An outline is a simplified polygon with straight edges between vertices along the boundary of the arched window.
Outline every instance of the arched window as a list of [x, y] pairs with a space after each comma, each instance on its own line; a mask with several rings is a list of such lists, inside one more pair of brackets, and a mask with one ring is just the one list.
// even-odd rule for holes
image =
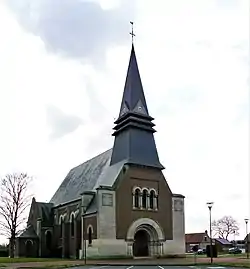
[[139, 208], [139, 204], [140, 194], [140, 190], [137, 188], [134, 193], [134, 206], [135, 208]]
[[62, 215], [59, 220], [60, 230], [60, 238], [62, 238], [63, 234], [63, 224], [64, 220]]
[[46, 247], [49, 251], [51, 249], [52, 239], [52, 235], [51, 231], [47, 230], [46, 233]]
[[92, 231], [92, 226], [89, 226], [88, 229], [88, 245], [91, 246], [92, 244], [92, 235], [93, 229]]
[[142, 195], [142, 208], [146, 209], [147, 207], [147, 197], [148, 193], [146, 189], [144, 189]]
[[150, 209], [154, 209], [154, 201], [156, 194], [155, 196], [155, 191], [153, 190], [150, 191], [149, 200], [149, 207]]
[[71, 214], [70, 227], [71, 232], [71, 236], [74, 237], [75, 235], [75, 215], [73, 214]]

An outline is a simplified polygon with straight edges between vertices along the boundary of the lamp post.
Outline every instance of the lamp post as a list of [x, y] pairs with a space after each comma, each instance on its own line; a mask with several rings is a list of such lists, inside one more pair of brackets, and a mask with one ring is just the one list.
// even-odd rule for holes
[[246, 249], [247, 259], [249, 259], [249, 242], [248, 227], [248, 223], [249, 219], [245, 218], [247, 219], [243, 219], [245, 220], [246, 228]]
[[84, 205], [84, 193], [82, 193], [81, 196], [82, 196], [81, 211], [81, 226], [82, 234], [81, 243], [82, 255], [84, 259], [84, 263], [86, 266], [87, 261], [86, 244], [86, 229], [85, 225], [86, 227], [85, 221], [86, 207]]
[[212, 219], [211, 212], [213, 204], [213, 202], [207, 202], [207, 204], [209, 211], [209, 218], [210, 234], [210, 251], [211, 265], [213, 262], [213, 256], [212, 241]]

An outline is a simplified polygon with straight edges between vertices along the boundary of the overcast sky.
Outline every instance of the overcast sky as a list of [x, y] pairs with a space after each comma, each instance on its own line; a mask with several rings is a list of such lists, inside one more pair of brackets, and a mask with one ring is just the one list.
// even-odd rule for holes
[[93, 156], [112, 147], [113, 143], [112, 130], [113, 122], [118, 115], [129, 57], [131, 44], [129, 20], [135, 21], [135, 49], [150, 115], [154, 117], [157, 132], [155, 136], [161, 162], [166, 168], [164, 173], [172, 191], [186, 195], [186, 232], [202, 232], [209, 228], [209, 215], [206, 202], [214, 201], [213, 218], [219, 218], [225, 215], [232, 215], [240, 223], [242, 239], [245, 233], [244, 218], [249, 216], [249, 76], [249, 0], [157, 0], [153, 1], [139, 0], [110, 1], [104, 0], [5, 0], [0, 2], [0, 124], [1, 128], [0, 145], [0, 176], [13, 172], [24, 171], [35, 177], [31, 188], [38, 201], [49, 201], [69, 170]]

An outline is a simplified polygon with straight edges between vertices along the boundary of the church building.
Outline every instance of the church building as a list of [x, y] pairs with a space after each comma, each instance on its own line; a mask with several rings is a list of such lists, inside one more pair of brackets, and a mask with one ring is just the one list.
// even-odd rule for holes
[[33, 197], [27, 224], [27, 228], [17, 237], [15, 249], [16, 256], [77, 258], [92, 257], [107, 257], [115, 256], [144, 257], [149, 256], [158, 257], [185, 256], [185, 236], [184, 195], [173, 194], [163, 174], [164, 167], [160, 162], [154, 138], [155, 130], [153, 120], [149, 113], [138, 68], [135, 52], [133, 43], [131, 53], [119, 115], [115, 122], [113, 135], [114, 143], [112, 148], [71, 169], [51, 199], [49, 203], [37, 202]]

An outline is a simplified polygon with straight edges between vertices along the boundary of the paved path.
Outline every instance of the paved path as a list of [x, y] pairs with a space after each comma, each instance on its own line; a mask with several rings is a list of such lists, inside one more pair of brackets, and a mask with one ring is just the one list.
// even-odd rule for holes
[[[175, 268], [180, 269], [192, 269], [205, 268], [209, 269], [212, 267], [215, 269], [221, 269], [225, 267], [211, 266], [203, 266], [198, 263], [210, 263], [210, 258], [197, 258], [197, 266], [192, 266], [194, 263], [194, 259], [190, 258], [182, 259], [175, 258], [177, 259], [150, 259], [116, 260], [88, 260], [86, 266], [84, 266], [85, 269], [140, 269], [144, 268], [149, 269], [165, 269], [173, 267], [174, 264], [180, 265], [181, 264], [190, 264], [190, 266], [174, 266]], [[41, 262], [13, 263], [7, 263], [3, 264], [5, 269], [30, 268], [43, 267], [53, 266], [55, 268], [64, 265], [75, 266], [73, 265], [81, 266], [82, 269], [85, 261], [81, 260], [68, 260], [70, 261], [61, 260], [59, 261]], [[249, 263], [249, 260], [243, 258], [227, 257], [222, 257], [220, 258], [214, 258], [214, 263]]]
[[[181, 269], [223, 269], [227, 267], [220, 266], [170, 266], [164, 265], [166, 266], [156, 265], [141, 265], [123, 266], [110, 265], [108, 266], [100, 266], [90, 267], [92, 266], [76, 267], [72, 268], [72, 267], [69, 269], [168, 269], [172, 268]], [[228, 267], [226, 268], [229, 269], [236, 269], [237, 268], [232, 267]], [[239, 268], [238, 266], [237, 269], [240, 269]]]

